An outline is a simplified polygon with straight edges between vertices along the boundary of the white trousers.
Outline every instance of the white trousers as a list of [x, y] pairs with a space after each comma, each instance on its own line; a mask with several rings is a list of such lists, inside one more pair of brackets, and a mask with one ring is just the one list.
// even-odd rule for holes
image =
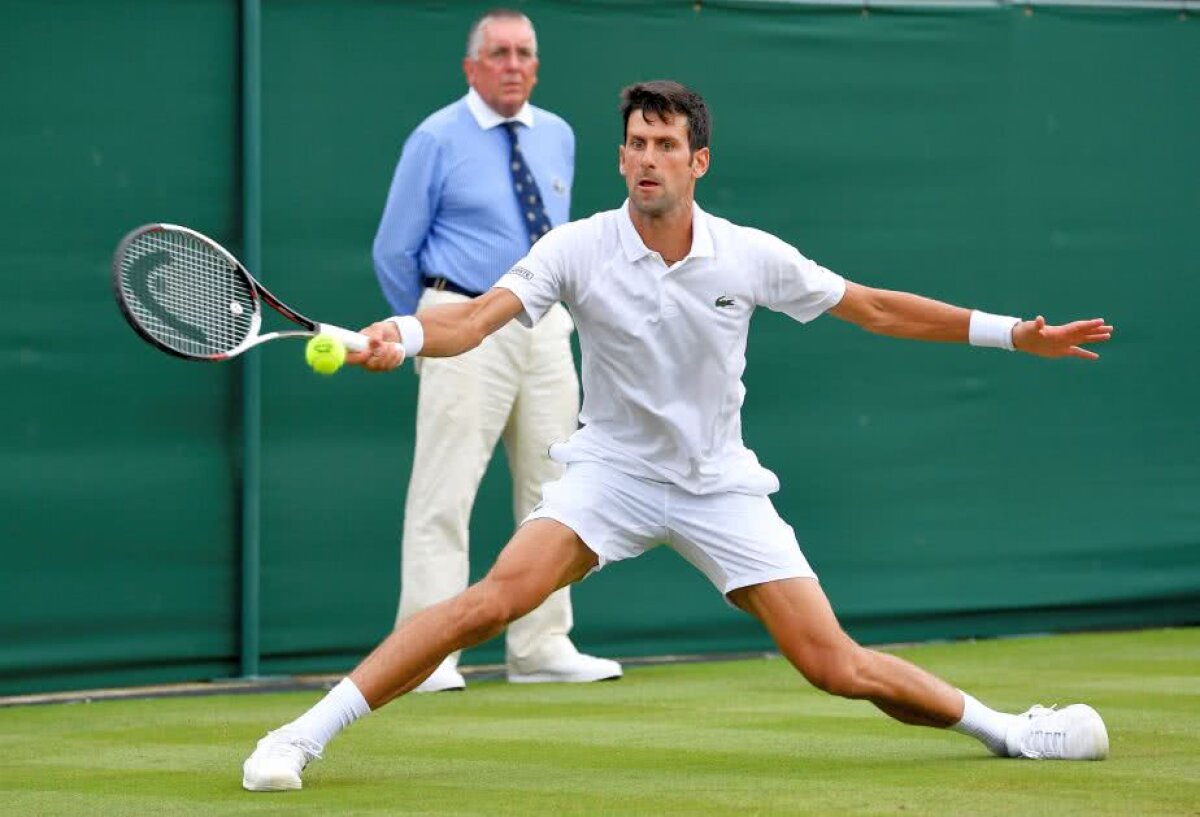
[[[532, 330], [512, 321], [471, 351], [452, 358], [417, 359], [419, 378], [415, 455], [405, 506], [401, 561], [401, 591], [397, 623], [419, 611], [464, 591], [469, 579], [469, 519], [477, 491], [498, 439], [503, 439], [512, 475], [514, 520], [523, 520], [540, 499], [542, 485], [561, 477], [562, 466], [548, 459], [549, 444], [567, 438], [578, 426], [579, 388], [570, 346], [573, 324], [565, 308], [557, 303]], [[509, 669], [534, 671], [554, 654], [573, 649], [567, 637], [573, 622], [568, 588], [562, 588], [526, 616], [509, 624], [505, 640]], [[426, 289], [419, 307], [466, 301], [464, 295]], [[489, 531], [489, 535], [507, 538], [511, 530]]]

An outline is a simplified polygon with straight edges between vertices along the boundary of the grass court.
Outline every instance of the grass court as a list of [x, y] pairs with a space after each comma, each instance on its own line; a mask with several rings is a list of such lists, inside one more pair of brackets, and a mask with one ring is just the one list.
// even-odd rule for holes
[[863, 703], [835, 699], [814, 691], [780, 658], [634, 667], [616, 684], [516, 686], [497, 681], [474, 681], [466, 692], [406, 697], [360, 722], [331, 742], [325, 758], [308, 767], [303, 792], [253, 794], [240, 790], [240, 765], [264, 731], [296, 716], [320, 696], [315, 692], [227, 695], [0, 708], [0, 814], [25, 816], [396, 815], [830, 815], [1132, 817], [1200, 814], [1200, 628], [919, 645], [892, 650], [949, 679], [996, 708], [1020, 712], [1033, 703], [1089, 702], [1107, 719], [1112, 755], [1104, 762], [1037, 762], [994, 759], [975, 741], [953, 733], [900, 726]]

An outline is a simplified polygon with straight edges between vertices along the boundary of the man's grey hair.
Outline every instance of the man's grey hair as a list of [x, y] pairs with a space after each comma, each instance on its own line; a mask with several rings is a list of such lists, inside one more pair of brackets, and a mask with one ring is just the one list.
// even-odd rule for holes
[[522, 20], [528, 23], [533, 34], [534, 52], [536, 56], [537, 44], [536, 32], [530, 19], [524, 14], [516, 10], [505, 8], [496, 8], [486, 12], [473, 23], [469, 32], [466, 51], [466, 56], [472, 59], [479, 59], [484, 37], [484, 30], [487, 24], [495, 20], [509, 19]]

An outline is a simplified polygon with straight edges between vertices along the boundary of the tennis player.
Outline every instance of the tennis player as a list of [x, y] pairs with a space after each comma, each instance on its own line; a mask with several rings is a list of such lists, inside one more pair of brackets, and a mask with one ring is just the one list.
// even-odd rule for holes
[[401, 341], [408, 355], [451, 356], [470, 350], [514, 318], [530, 327], [560, 300], [568, 305], [578, 327], [582, 351], [582, 428], [550, 452], [567, 467], [561, 480], [545, 485], [542, 502], [528, 515], [486, 576], [466, 591], [405, 621], [332, 691], [305, 714], [263, 738], [244, 765], [243, 787], [257, 791], [301, 788], [301, 771], [340, 729], [419, 685], [447, 654], [491, 638], [554, 591], [608, 565], [665, 542], [698, 568], [730, 602], [760, 620], [786, 658], [817, 688], [847, 698], [864, 699], [903, 723], [957, 730], [978, 739], [996, 756], [1070, 760], [1103, 759], [1109, 750], [1106, 727], [1095, 709], [1079, 703], [1057, 710], [1036, 706], [1021, 715], [1001, 713], [903, 659], [861, 647], [842, 630], [793, 533], [767, 498], [779, 482], [743, 444], [740, 423], [748, 326], [755, 307], [764, 306], [806, 323], [827, 312], [876, 334], [931, 341], [962, 342], [1049, 357], [1097, 358], [1085, 345], [1109, 340], [1113, 328], [1099, 318], [1059, 325], [973, 311], [917, 296], [855, 284], [805, 258], [779, 238], [705, 213], [694, 201], [695, 184], [709, 169], [710, 114], [701, 96], [673, 81], [634, 84], [621, 93], [626, 138], [618, 153], [629, 196], [623, 207], [553, 229], [488, 292], [472, 300], [378, 322], [363, 330], [373, 338], [370, 351], [352, 354], [348, 360], [377, 372], [395, 368], [405, 357], [390, 342]]

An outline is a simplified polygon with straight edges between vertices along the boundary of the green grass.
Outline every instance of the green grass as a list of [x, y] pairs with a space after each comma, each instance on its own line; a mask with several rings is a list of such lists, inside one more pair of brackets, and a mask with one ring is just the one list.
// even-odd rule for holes
[[1113, 755], [1103, 763], [1056, 763], [992, 759], [977, 742], [953, 733], [899, 726], [865, 704], [834, 699], [815, 692], [780, 659], [632, 668], [618, 684], [513, 686], [498, 682], [476, 682], [464, 693], [408, 697], [362, 721], [333, 741], [324, 758], [308, 768], [303, 792], [252, 794], [240, 790], [240, 764], [261, 734], [298, 714], [319, 696], [313, 692], [54, 705], [0, 710], [0, 815], [61, 815], [611, 815], [1022, 815], [1149, 817], [1153, 815], [1200, 815], [1200, 628], [927, 645], [895, 650], [1001, 709], [1019, 711], [1034, 703], [1090, 702], [1100, 710], [1108, 724]]

